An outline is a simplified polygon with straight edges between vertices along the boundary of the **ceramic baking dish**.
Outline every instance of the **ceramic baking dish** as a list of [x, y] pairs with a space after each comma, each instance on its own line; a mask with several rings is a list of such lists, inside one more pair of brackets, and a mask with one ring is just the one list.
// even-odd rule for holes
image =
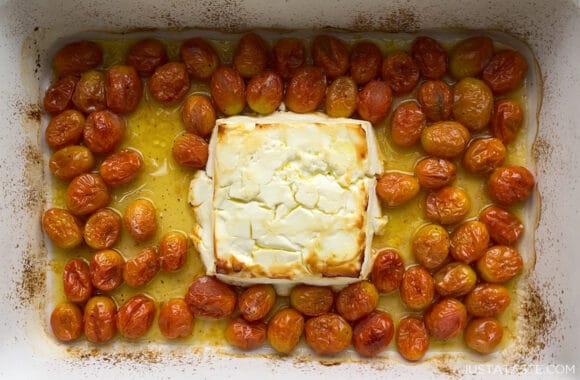
[[[2, 266], [4, 272], [0, 279], [1, 310], [0, 319], [0, 377], [5, 378], [175, 378], [228, 378], [253, 379], [260, 375], [284, 378], [382, 378], [391, 377], [436, 378], [472, 376], [480, 378], [580, 378], [580, 281], [578, 276], [580, 240], [580, 152], [580, 106], [580, 7], [576, 1], [336, 1], [332, 2], [300, 0], [270, 1], [134, 1], [2, 1], [0, 5], [0, 85], [3, 97], [0, 107], [0, 240], [3, 244]], [[407, 364], [393, 350], [382, 360], [312, 358], [306, 353], [283, 359], [264, 353], [236, 356], [218, 347], [206, 346], [187, 347], [141, 342], [135, 345], [118, 344], [100, 347], [85, 345], [68, 346], [56, 342], [47, 329], [48, 256], [39, 221], [45, 202], [47, 179], [43, 176], [46, 157], [41, 137], [44, 116], [40, 104], [50, 70], [50, 58], [55, 48], [76, 36], [105, 32], [117, 33], [206, 28], [229, 32], [259, 29], [315, 30], [329, 27], [348, 32], [412, 33], [401, 35], [411, 39], [417, 31], [429, 31], [433, 34], [460, 33], [468, 35], [470, 30], [486, 32], [527, 52], [529, 61], [534, 65], [532, 102], [538, 109], [538, 115], [530, 114], [529, 141], [534, 143], [530, 153], [536, 163], [540, 213], [534, 239], [530, 240], [529, 275], [522, 279], [520, 311], [517, 317], [521, 333], [507, 352], [483, 358], [464, 353], [433, 353], [420, 364]], [[533, 226], [536, 218], [533, 213], [526, 225]]]

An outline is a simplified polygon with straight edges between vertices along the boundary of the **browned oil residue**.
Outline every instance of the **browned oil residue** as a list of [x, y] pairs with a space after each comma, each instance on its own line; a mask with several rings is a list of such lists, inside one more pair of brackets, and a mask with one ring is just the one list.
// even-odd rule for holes
[[31, 247], [27, 247], [22, 263], [22, 273], [21, 280], [16, 285], [18, 290], [17, 293], [20, 301], [20, 305], [31, 305], [37, 297], [42, 296], [46, 293], [46, 267], [45, 262], [35, 255], [30, 252]]

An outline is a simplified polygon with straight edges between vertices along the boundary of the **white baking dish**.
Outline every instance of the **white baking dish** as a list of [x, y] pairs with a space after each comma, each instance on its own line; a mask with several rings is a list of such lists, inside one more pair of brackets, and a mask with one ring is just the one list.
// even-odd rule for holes
[[[354, 1], [316, 2], [304, 0], [268, 1], [124, 1], [15, 1], [0, 1], [0, 88], [4, 96], [0, 106], [0, 187], [2, 192], [0, 238], [4, 248], [0, 286], [3, 307], [0, 319], [0, 378], [77, 378], [110, 376], [114, 378], [176, 378], [185, 377], [254, 379], [258, 376], [274, 376], [284, 378], [381, 378], [390, 377], [437, 378], [451, 376], [551, 378], [580, 377], [580, 281], [578, 276], [580, 240], [580, 126], [580, 10], [577, 2], [493, 1]], [[544, 81], [538, 133], [533, 153], [537, 163], [538, 190], [541, 195], [541, 215], [535, 235], [536, 264], [526, 283], [521, 319], [528, 323], [523, 329], [524, 337], [509, 355], [496, 355], [486, 359], [466, 354], [436, 354], [416, 366], [404, 362], [392, 351], [385, 360], [343, 361], [310, 359], [306, 353], [287, 358], [255, 355], [233, 356], [213, 347], [189, 347], [148, 344], [102, 347], [95, 351], [74, 349], [58, 343], [47, 333], [46, 294], [47, 257], [39, 222], [44, 192], [40, 99], [50, 67], [51, 49], [69, 36], [88, 31], [124, 32], [130, 30], [181, 28], [214, 28], [228, 31], [259, 28], [318, 29], [328, 26], [357, 31], [414, 32], [427, 29], [468, 29], [506, 32], [527, 44], [537, 59]]]

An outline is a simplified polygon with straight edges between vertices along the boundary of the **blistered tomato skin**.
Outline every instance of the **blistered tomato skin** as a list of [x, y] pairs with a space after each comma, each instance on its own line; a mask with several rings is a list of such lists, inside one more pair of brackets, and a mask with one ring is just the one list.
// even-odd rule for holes
[[462, 163], [465, 169], [472, 173], [479, 174], [485, 174], [490, 172], [496, 168], [501, 166], [506, 156], [506, 149], [503, 143], [498, 138], [481, 138], [471, 142], [463, 156]]
[[331, 289], [326, 287], [321, 287], [310, 285], [297, 285], [291, 290], [290, 297], [290, 305], [303, 314], [307, 316], [318, 316], [330, 311], [334, 302], [334, 295]]
[[443, 264], [448, 257], [450, 242], [449, 234], [442, 226], [435, 224], [429, 224], [420, 228], [413, 237], [412, 244], [412, 251], [417, 262], [429, 270], [435, 269]]
[[450, 254], [456, 260], [468, 264], [477, 260], [483, 255], [489, 244], [490, 240], [489, 233], [485, 224], [479, 221], [467, 221], [456, 228], [451, 235]]
[[501, 205], [508, 206], [527, 200], [531, 195], [535, 184], [533, 176], [529, 170], [520, 166], [505, 166], [495, 169], [489, 178], [487, 184], [489, 193], [494, 200]]
[[94, 157], [90, 150], [84, 146], [76, 145], [67, 146], [57, 151], [50, 157], [49, 164], [49, 168], [52, 174], [59, 179], [67, 181], [72, 179], [77, 176], [91, 171], [95, 163]]
[[442, 121], [428, 126], [423, 129], [421, 136], [421, 144], [424, 150], [429, 154], [437, 157], [449, 159], [460, 155], [464, 150], [470, 139], [470, 134], [469, 130], [459, 123], [454, 121]]
[[42, 218], [42, 227], [52, 242], [59, 247], [67, 249], [76, 247], [81, 244], [83, 240], [82, 235], [82, 226], [80, 221], [67, 210], [58, 208], [52, 208], [45, 211]]
[[137, 241], [143, 242], [152, 238], [157, 231], [157, 213], [153, 203], [145, 199], [137, 199], [129, 204], [126, 209], [123, 217], [125, 225], [131, 236]]
[[350, 345], [352, 338], [352, 329], [348, 322], [339, 315], [332, 313], [328, 313], [307, 320], [305, 327], [305, 336], [307, 344], [319, 355], [330, 355], [338, 353], [344, 350]]
[[279, 311], [268, 321], [267, 332], [267, 338], [270, 345], [278, 352], [286, 354], [289, 354], [298, 344], [304, 328], [304, 317], [297, 311], [291, 308], [286, 308]]
[[460, 297], [470, 292], [476, 286], [477, 276], [475, 272], [469, 265], [457, 262], [453, 262], [446, 265], [435, 273], [434, 278], [435, 287], [438, 294], [444, 297]]
[[230, 286], [213, 277], [208, 276], [204, 276], [194, 280], [188, 290], [185, 297], [185, 301], [188, 305], [190, 310], [194, 316], [212, 319], [219, 319], [229, 317], [233, 312], [236, 305], [236, 294]]
[[516, 249], [506, 246], [499, 245], [487, 249], [477, 263], [477, 269], [481, 277], [486, 281], [492, 283], [503, 283], [508, 281], [520, 273], [523, 266], [523, 259]]
[[151, 281], [159, 271], [159, 260], [157, 252], [155, 248], [148, 247], [144, 249], [135, 256], [127, 261], [123, 269], [123, 279], [128, 286], [135, 288], [142, 287]]
[[75, 76], [66, 76], [52, 83], [46, 91], [44, 96], [43, 103], [45, 111], [53, 116], [61, 113], [68, 109], [72, 108], [74, 105], [72, 101], [72, 97], [79, 79]]
[[269, 55], [266, 43], [260, 36], [255, 33], [251, 32], [243, 35], [239, 41], [238, 45], [233, 57], [233, 65], [243, 78], [248, 78], [253, 77], [264, 71], [268, 63]]
[[238, 298], [238, 308], [243, 318], [248, 321], [256, 321], [265, 317], [270, 311], [274, 305], [276, 300], [276, 293], [272, 285], [266, 284], [258, 284], [260, 285], [255, 285], [248, 288], [243, 291]]
[[120, 65], [114, 65], [106, 72], [105, 81], [106, 105], [112, 111], [121, 114], [133, 112], [137, 107], [142, 97], [143, 91], [141, 80], [136, 70], [132, 66]]
[[158, 320], [158, 328], [165, 338], [172, 339], [182, 338], [190, 336], [192, 333], [195, 322], [195, 320], [184, 300], [177, 297], [166, 302], [161, 305]]
[[267, 327], [265, 323], [261, 321], [256, 321], [250, 322], [240, 317], [238, 317], [229, 322], [225, 332], [225, 337], [229, 344], [243, 351], [248, 351], [256, 349], [262, 345], [266, 339]]
[[424, 356], [429, 347], [429, 337], [423, 320], [415, 317], [406, 317], [399, 322], [396, 334], [396, 342], [399, 353], [407, 360], [412, 361], [418, 361]]
[[336, 311], [344, 318], [348, 321], [355, 321], [369, 314], [377, 307], [379, 299], [379, 295], [377, 290], [373, 284], [367, 281], [363, 281], [348, 285], [337, 294], [335, 305]]
[[424, 112], [428, 121], [435, 122], [448, 120], [451, 114], [453, 105], [453, 93], [451, 87], [446, 82], [439, 80], [427, 80], [421, 84], [417, 93], [417, 99], [421, 107], [422, 112]]
[[359, 94], [357, 109], [358, 114], [362, 119], [370, 122], [373, 124], [377, 124], [386, 118], [390, 110], [392, 102], [392, 91], [388, 84], [381, 80], [372, 80], [365, 85]]
[[416, 86], [418, 84], [420, 75], [419, 68], [411, 56], [406, 53], [401, 51], [397, 51], [388, 55], [383, 62], [381, 72], [382, 79], [389, 85], [395, 94], [399, 95], [411, 92]]
[[107, 206], [110, 201], [110, 196], [107, 186], [99, 174], [87, 173], [76, 177], [70, 182], [65, 195], [65, 199], [68, 210], [74, 215], [80, 216], [90, 214], [99, 209]]
[[152, 75], [156, 68], [168, 62], [167, 51], [163, 43], [155, 39], [149, 38], [138, 41], [132, 46], [129, 51], [126, 58], [126, 64], [134, 67], [137, 72], [143, 77], [147, 77]]
[[116, 114], [107, 110], [90, 113], [87, 118], [84, 125], [83, 136], [85, 145], [95, 154], [104, 154], [109, 153], [116, 149], [123, 139], [125, 132], [125, 122], [123, 118]]
[[358, 89], [356, 84], [352, 78], [345, 76], [341, 76], [334, 80], [327, 89], [325, 103], [325, 111], [328, 116], [333, 117], [350, 117], [355, 112], [358, 98]]
[[73, 341], [81, 336], [83, 329], [83, 316], [81, 311], [77, 305], [66, 302], [57, 305], [51, 313], [50, 323], [53, 333], [60, 341], [67, 342]]
[[253, 77], [248, 83], [247, 88], [247, 102], [249, 107], [254, 111], [260, 114], [265, 115], [272, 113], [279, 107], [284, 95], [284, 82], [280, 75], [272, 71], [264, 71]]
[[49, 146], [54, 149], [61, 149], [67, 146], [77, 144], [80, 142], [83, 136], [83, 131], [85, 123], [85, 118], [83, 114], [76, 110], [66, 110], [51, 119], [45, 131], [45, 138]]
[[296, 70], [304, 65], [306, 56], [306, 50], [302, 41], [294, 38], [284, 38], [277, 40], [272, 50], [272, 64], [275, 71], [285, 80], [289, 80], [294, 74]]
[[473, 78], [464, 78], [454, 85], [453, 92], [453, 106], [452, 111], [454, 119], [466, 127], [473, 132], [477, 132], [486, 128], [489, 123], [493, 106], [493, 95], [491, 91], [483, 81]]
[[97, 111], [105, 110], [107, 106], [106, 101], [106, 97], [105, 74], [99, 71], [92, 70], [83, 73], [75, 88], [73, 95], [72, 100], [76, 108], [86, 114]]
[[497, 284], [479, 283], [464, 299], [468, 313], [476, 317], [492, 317], [501, 314], [509, 306], [511, 299], [508, 289], [503, 286]]
[[201, 169], [205, 167], [209, 156], [209, 145], [204, 139], [192, 133], [184, 133], [176, 138], [173, 144], [172, 151], [173, 159], [180, 165], [188, 168]]
[[211, 77], [210, 84], [210, 90], [212, 98], [220, 111], [229, 116], [239, 114], [244, 109], [246, 100], [246, 90], [244, 80], [238, 71], [230, 67], [222, 66], [215, 70]]
[[77, 75], [94, 68], [100, 65], [103, 61], [103, 53], [101, 48], [95, 43], [91, 41], [78, 41], [66, 45], [58, 51], [53, 59], [52, 66], [57, 76], [62, 77], [70, 75]]
[[382, 63], [382, 55], [380, 50], [377, 45], [369, 41], [362, 41], [357, 43], [352, 47], [350, 57], [350, 77], [359, 85], [363, 85], [374, 79], [379, 75]]
[[394, 333], [394, 325], [390, 316], [386, 313], [377, 309], [364, 318], [357, 322], [353, 329], [353, 345], [356, 351], [361, 355], [367, 357], [372, 357], [377, 355], [381, 352], [386, 349], [393, 337]]
[[424, 317], [427, 330], [431, 336], [439, 340], [449, 340], [459, 335], [463, 330], [467, 321], [467, 311], [465, 306], [459, 301], [453, 298], [446, 298], [437, 302], [426, 312]]
[[406, 174], [393, 172], [391, 173], [386, 173], [377, 179], [376, 190], [379, 199], [386, 205], [390, 207], [398, 206], [406, 203], [415, 197], [419, 193], [420, 188], [418, 180], [413, 176]]
[[113, 300], [107, 296], [95, 296], [90, 299], [85, 306], [84, 313], [84, 332], [88, 341], [94, 343], [103, 343], [112, 339], [117, 331], [116, 328], [117, 308]]
[[93, 290], [93, 286], [90, 277], [90, 272], [89, 267], [86, 262], [80, 259], [69, 259], [65, 265], [63, 271], [63, 286], [65, 295], [69, 301], [76, 303], [84, 303], [91, 297]]
[[110, 291], [115, 289], [123, 283], [123, 273], [125, 264], [125, 260], [118, 252], [106, 249], [95, 252], [90, 261], [89, 266], [91, 281], [94, 287], [103, 291]]
[[524, 226], [520, 219], [517, 216], [506, 210], [494, 205], [489, 207], [482, 211], [478, 219], [487, 226], [491, 239], [495, 242], [501, 245], [513, 245], [517, 243], [524, 232]]
[[395, 144], [404, 147], [410, 147], [416, 144], [420, 139], [422, 130], [426, 124], [426, 117], [416, 102], [406, 102], [401, 104], [394, 110], [391, 121], [391, 136]]
[[468, 77], [475, 77], [479, 76], [492, 57], [494, 53], [493, 41], [488, 36], [475, 36], [463, 40], [457, 43], [451, 50], [449, 58], [449, 70], [451, 75], [456, 79], [462, 79]]
[[181, 115], [181, 119], [187, 132], [193, 133], [201, 137], [206, 137], [211, 134], [217, 117], [216, 112], [209, 97], [205, 95], [195, 94], [187, 97], [183, 105]]
[[190, 86], [190, 79], [186, 67], [183, 63], [175, 62], [170, 62], [156, 68], [148, 83], [149, 87], [149, 92], [156, 101], [163, 104], [174, 104], [182, 100], [189, 90]]
[[83, 237], [86, 243], [91, 248], [100, 250], [110, 248], [120, 239], [122, 228], [122, 220], [119, 214], [111, 209], [105, 208], [97, 211], [90, 216], [85, 225]]
[[160, 269], [166, 272], [174, 272], [180, 270], [184, 265], [187, 258], [188, 246], [187, 236], [180, 232], [167, 232], [162, 237], [159, 243], [159, 251]]
[[326, 76], [321, 68], [312, 66], [305, 66], [297, 69], [287, 85], [284, 101], [289, 110], [298, 113], [306, 113], [314, 111], [320, 106], [324, 97], [326, 89]]
[[494, 351], [501, 341], [503, 337], [503, 328], [497, 319], [493, 318], [475, 318], [470, 321], [466, 327], [464, 333], [464, 341], [469, 348], [481, 354], [488, 354]]
[[482, 78], [496, 95], [504, 94], [512, 91], [521, 86], [526, 76], [528, 69], [528, 65], [525, 58], [518, 52], [513, 50], [506, 49], [498, 52], [493, 56], [482, 72]]
[[426, 269], [418, 265], [408, 268], [404, 273], [400, 289], [401, 298], [407, 307], [413, 310], [421, 310], [427, 308], [433, 301], [435, 294], [434, 282], [432, 277]]
[[453, 162], [442, 158], [429, 157], [419, 161], [415, 167], [414, 171], [421, 187], [430, 190], [436, 190], [452, 184], [456, 178], [457, 168]]
[[457, 223], [463, 220], [469, 213], [471, 206], [471, 202], [466, 192], [459, 188], [451, 186], [447, 186], [435, 192], [429, 193], [426, 198], [424, 207], [425, 215], [431, 221], [444, 225]]
[[316, 37], [312, 43], [312, 56], [314, 65], [322, 68], [329, 79], [334, 79], [345, 74], [349, 66], [349, 53], [344, 43], [336, 37], [327, 35], [322, 35]]
[[399, 288], [403, 277], [404, 270], [404, 265], [399, 253], [396, 249], [387, 248], [379, 253], [375, 259], [370, 275], [370, 280], [375, 286], [380, 293], [389, 293]]
[[116, 186], [125, 184], [137, 177], [143, 164], [143, 159], [139, 153], [131, 149], [127, 149], [110, 155], [100, 164], [99, 172], [104, 181], [110, 186]]
[[435, 40], [429, 37], [422, 36], [415, 39], [412, 45], [411, 55], [419, 67], [422, 76], [428, 79], [439, 79], [444, 76], [447, 70], [447, 54], [441, 45]]
[[121, 335], [127, 338], [136, 338], [145, 334], [149, 329], [153, 323], [155, 315], [156, 309], [154, 301], [145, 295], [139, 294], [132, 297], [119, 307], [116, 321], [117, 329]]
[[493, 136], [501, 140], [504, 144], [508, 144], [515, 139], [522, 125], [524, 117], [523, 111], [519, 104], [510, 99], [501, 99], [495, 103], [492, 113], [490, 126], [490, 130]]
[[184, 63], [190, 76], [196, 80], [208, 80], [220, 64], [219, 57], [213, 47], [201, 38], [191, 38], [191, 39], [184, 41], [180, 48], [180, 58]]

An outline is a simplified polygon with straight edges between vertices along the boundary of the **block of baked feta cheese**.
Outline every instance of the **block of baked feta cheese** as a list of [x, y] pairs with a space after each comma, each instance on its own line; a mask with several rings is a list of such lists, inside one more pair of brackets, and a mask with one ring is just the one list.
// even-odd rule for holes
[[264, 117], [237, 116], [218, 120], [210, 141], [209, 158], [205, 171], [197, 171], [190, 185], [189, 202], [195, 213], [197, 224], [193, 232], [193, 239], [209, 275], [215, 275], [223, 281], [237, 285], [268, 283], [280, 285], [276, 289], [282, 293], [295, 283], [322, 285], [343, 285], [358, 281], [368, 275], [372, 262], [372, 238], [387, 222], [381, 213], [375, 190], [375, 175], [382, 172], [382, 164], [371, 124], [361, 120], [329, 118], [321, 114], [298, 114], [280, 112]]

